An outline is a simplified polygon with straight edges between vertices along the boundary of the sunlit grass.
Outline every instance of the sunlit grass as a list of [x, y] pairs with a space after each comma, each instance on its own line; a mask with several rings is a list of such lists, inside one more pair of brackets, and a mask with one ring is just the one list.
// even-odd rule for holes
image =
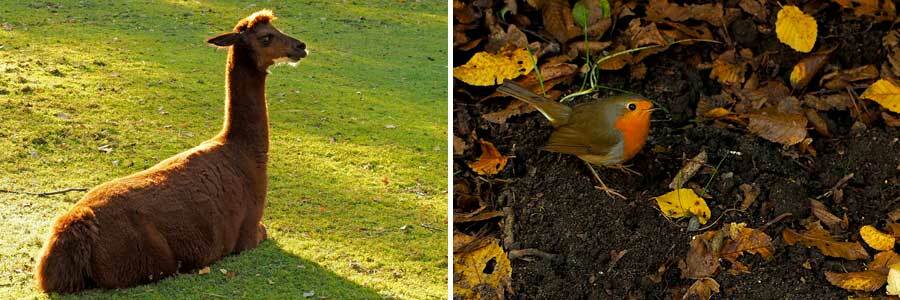
[[[308, 291], [331, 298], [442, 298], [446, 292], [446, 141], [446, 4], [439, 1], [353, 1], [292, 3], [201, 1], [75, 1], [29, 2], [1, 0], [0, 19], [10, 30], [0, 28], [0, 189], [46, 191], [68, 187], [88, 187], [144, 169], [217, 133], [221, 125], [225, 52], [205, 45], [204, 39], [230, 29], [239, 18], [261, 8], [272, 8], [279, 17], [275, 26], [309, 44], [311, 55], [296, 68], [272, 68], [268, 83], [271, 134], [269, 203], [264, 218], [272, 238], [256, 250], [215, 263], [209, 275], [183, 275], [153, 284], [117, 291], [92, 291], [79, 296], [127, 298], [295, 298]], [[44, 298], [31, 280], [34, 259], [54, 217], [72, 206], [81, 192], [47, 198], [0, 193], [0, 298]], [[98, 150], [102, 145], [114, 149], [108, 153]], [[237, 273], [226, 277], [220, 269]]]

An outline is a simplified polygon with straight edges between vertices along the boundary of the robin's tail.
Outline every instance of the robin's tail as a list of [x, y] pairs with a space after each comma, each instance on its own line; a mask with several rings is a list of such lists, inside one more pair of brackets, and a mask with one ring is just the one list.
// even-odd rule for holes
[[68, 293], [76, 292], [92, 286], [90, 262], [93, 242], [98, 238], [98, 230], [93, 212], [90, 208], [82, 207], [76, 207], [71, 211], [59, 218], [54, 225], [53, 233], [41, 251], [41, 255], [35, 273], [35, 278], [40, 289], [46, 292]]
[[563, 104], [550, 100], [538, 95], [516, 83], [511, 81], [507, 81], [496, 90], [499, 92], [516, 98], [530, 104], [539, 110], [551, 123], [555, 127], [566, 124], [571, 114], [571, 108]]

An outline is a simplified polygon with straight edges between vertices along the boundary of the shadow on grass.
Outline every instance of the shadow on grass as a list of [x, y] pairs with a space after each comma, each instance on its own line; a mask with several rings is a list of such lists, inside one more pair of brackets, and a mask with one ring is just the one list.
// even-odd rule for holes
[[373, 290], [346, 279], [313, 262], [286, 251], [275, 241], [270, 239], [255, 249], [236, 255], [229, 256], [211, 265], [209, 274], [199, 275], [195, 272], [167, 278], [158, 282], [125, 289], [108, 290], [94, 289], [75, 294], [63, 295], [56, 294], [50, 295], [50, 299], [133, 299], [137, 298], [164, 299], [238, 299], [242, 298], [261, 299], [301, 299], [310, 293], [316, 298], [325, 297], [332, 299], [378, 299], [384, 297]]

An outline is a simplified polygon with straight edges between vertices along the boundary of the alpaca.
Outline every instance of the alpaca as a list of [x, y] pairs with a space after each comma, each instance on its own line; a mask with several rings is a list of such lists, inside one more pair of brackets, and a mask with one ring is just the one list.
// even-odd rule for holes
[[75, 206], [56, 220], [51, 235], [41, 251], [35, 275], [38, 287], [45, 292], [69, 293], [91, 288], [122, 288], [155, 281], [178, 272], [201, 268], [227, 255], [254, 248], [267, 237], [265, 228], [260, 222], [265, 204], [267, 187], [268, 120], [265, 85], [268, 67], [280, 61], [296, 62], [307, 56], [306, 44], [279, 31], [271, 23], [275, 18], [271, 11], [263, 10], [239, 21], [232, 31], [209, 39], [207, 43], [228, 48], [224, 126], [219, 134], [198, 146], [169, 158], [146, 170], [102, 184], [89, 191]]

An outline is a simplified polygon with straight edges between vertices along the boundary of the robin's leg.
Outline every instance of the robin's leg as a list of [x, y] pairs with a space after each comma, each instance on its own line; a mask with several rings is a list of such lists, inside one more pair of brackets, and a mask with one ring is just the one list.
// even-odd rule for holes
[[607, 195], [611, 197], [615, 196], [619, 197], [623, 199], [627, 199], [627, 198], [615, 190], [612, 189], [605, 185], [605, 184], [601, 179], [598, 174], [593, 167], [589, 162], [585, 161], [585, 165], [586, 164], [596, 180], [599, 182], [600, 186], [595, 186], [595, 188], [606, 193]]
[[626, 173], [630, 173], [636, 175], [641, 176], [643, 175], [638, 172], [631, 169], [630, 169], [628, 165], [620, 164], [616, 164], [607, 166], [609, 168], [614, 168]]

